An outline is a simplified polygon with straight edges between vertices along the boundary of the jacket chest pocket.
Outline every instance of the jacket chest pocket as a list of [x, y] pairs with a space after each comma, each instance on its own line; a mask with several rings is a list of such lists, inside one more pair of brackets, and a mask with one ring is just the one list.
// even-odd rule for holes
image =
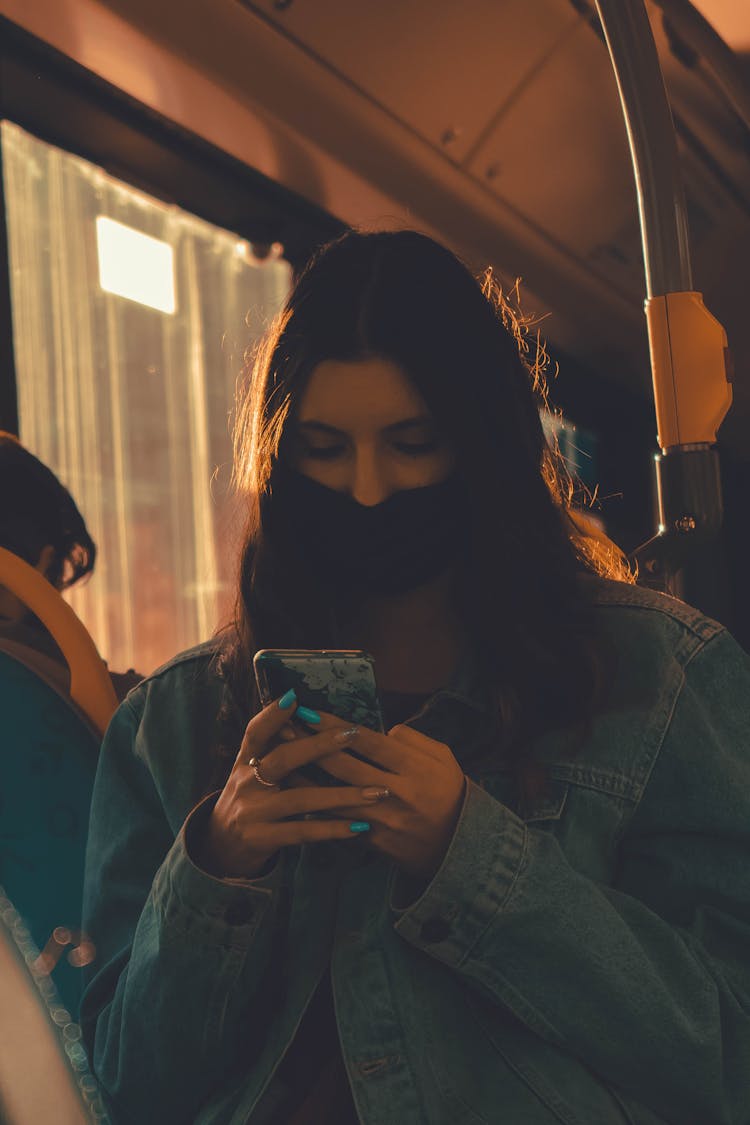
[[549, 779], [538, 794], [524, 798], [519, 795], [512, 777], [507, 770], [478, 771], [474, 778], [475, 782], [497, 800], [504, 804], [528, 824], [532, 824], [536, 827], [554, 829], [563, 816], [568, 798], [569, 783], [553, 778]]
[[562, 818], [567, 803], [569, 787], [568, 783], [555, 779], [548, 781], [543, 792], [531, 799], [520, 809], [519, 814], [527, 823], [532, 823], [539, 827], [544, 827], [544, 823], [549, 823], [550, 827], [554, 827]]

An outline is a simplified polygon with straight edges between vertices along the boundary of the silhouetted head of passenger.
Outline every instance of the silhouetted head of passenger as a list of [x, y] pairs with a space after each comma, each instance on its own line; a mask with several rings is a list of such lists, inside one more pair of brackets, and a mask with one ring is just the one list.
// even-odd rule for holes
[[[382, 376], [396, 369], [428, 412], [469, 495], [471, 556], [482, 585], [492, 583], [498, 591], [515, 587], [514, 604], [552, 608], [560, 603], [560, 583], [570, 584], [582, 568], [608, 573], [622, 565], [603, 559], [595, 543], [585, 542], [567, 514], [572, 486], [559, 453], [548, 445], [539, 412], [546, 406], [546, 387], [534, 340], [530, 348], [524, 322], [488, 273], [480, 282], [452, 252], [425, 235], [409, 230], [392, 232], [349, 233], [322, 248], [298, 278], [282, 312], [255, 357], [239, 407], [235, 435], [235, 477], [247, 494], [252, 511], [247, 563], [270, 537], [264, 513], [273, 509], [273, 484], [280, 465], [298, 464], [298, 413], [312, 383], [326, 382], [325, 393], [314, 397], [330, 402], [333, 383], [340, 402], [347, 395], [347, 371], [374, 372], [366, 390], [374, 411], [379, 396], [392, 396], [397, 382]], [[355, 495], [352, 479], [317, 462], [300, 468], [330, 486]], [[380, 495], [376, 488], [362, 503], [387, 498], [397, 476], [394, 472]], [[411, 470], [402, 488], [422, 484]], [[364, 383], [360, 377], [353, 394], [361, 395]], [[424, 483], [440, 478], [437, 470]], [[284, 591], [286, 604], [295, 593]], [[246, 566], [243, 583], [251, 580]]]
[[0, 546], [14, 553], [43, 572], [48, 581], [58, 589], [69, 588], [94, 569], [96, 548], [83, 519], [71, 495], [50, 469], [31, 453], [11, 434], [0, 431]]
[[[233, 685], [252, 683], [252, 671], [246, 660], [259, 647], [323, 647], [336, 644], [337, 605], [311, 582], [302, 548], [295, 557], [281, 554], [271, 532], [275, 482], [294, 458], [297, 420], [309, 386], [327, 384], [321, 401], [332, 403], [331, 384], [346, 395], [346, 370], [361, 389], [364, 369], [373, 372], [369, 393], [378, 407], [378, 373], [400, 373], [428, 412], [451, 455], [446, 463], [465, 487], [468, 560], [459, 576], [460, 606], [483, 666], [499, 687], [499, 707], [507, 735], [552, 715], [580, 714], [594, 671], [584, 633], [585, 601], [578, 578], [586, 572], [629, 580], [630, 576], [622, 558], [582, 533], [569, 513], [573, 486], [558, 451], [547, 444], [539, 412], [546, 404], [546, 388], [536, 340], [516, 306], [504, 296], [489, 270], [480, 281], [451, 251], [421, 233], [406, 231], [346, 234], [321, 249], [299, 276], [279, 317], [253, 358], [239, 403], [235, 429], [235, 480], [248, 499], [249, 521], [241, 563], [235, 645], [226, 663]], [[356, 497], [350, 471], [338, 475], [302, 466], [301, 471], [368, 504], [393, 492], [396, 471], [381, 494], [373, 486], [368, 497]], [[383, 377], [383, 394], [402, 393], [405, 382]], [[359, 420], [367, 444], [373, 437]]]
[[324, 361], [388, 360], [406, 376], [426, 404], [439, 428], [456, 450], [460, 473], [477, 485], [477, 475], [500, 488], [506, 520], [512, 507], [526, 512], [530, 493], [549, 510], [549, 493], [544, 480], [548, 451], [539, 415], [544, 389], [540, 374], [522, 362], [511, 309], [488, 274], [483, 284], [446, 248], [416, 231], [350, 233], [323, 248], [300, 275], [276, 324], [257, 357], [247, 397], [242, 404], [237, 432], [236, 465], [240, 481], [259, 494], [265, 490], [277, 457], [283, 458], [294, 433], [295, 410], [315, 369]]

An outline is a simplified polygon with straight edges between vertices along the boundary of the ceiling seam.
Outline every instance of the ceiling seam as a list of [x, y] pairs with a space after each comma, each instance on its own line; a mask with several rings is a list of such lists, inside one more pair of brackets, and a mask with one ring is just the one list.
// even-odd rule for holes
[[468, 166], [502, 119], [517, 102], [536, 76], [549, 62], [557, 52], [573, 35], [585, 21], [578, 15], [532, 67], [521, 78], [502, 104], [481, 131], [478, 137], [460, 162], [463, 167]]
[[[504, 197], [489, 187], [482, 178], [471, 174], [459, 161], [451, 159], [440, 147], [429, 140], [377, 99], [373, 97], [337, 68], [331, 64], [285, 28], [279, 26], [269, 15], [260, 9], [250, 0], [234, 0], [238, 5], [261, 20], [274, 31], [380, 111], [391, 121], [431, 152], [441, 158], [445, 164], [464, 177], [492, 203], [507, 210], [516, 220], [533, 232], [553, 250], [576, 268], [590, 274], [592, 278], [609, 289], [612, 297], [629, 305], [633, 304], [633, 294], [625, 289], [620, 282], [597, 269], [593, 261], [576, 253], [568, 246], [555, 237], [551, 231], [537, 222]], [[566, 34], [572, 34], [585, 20], [577, 19]]]

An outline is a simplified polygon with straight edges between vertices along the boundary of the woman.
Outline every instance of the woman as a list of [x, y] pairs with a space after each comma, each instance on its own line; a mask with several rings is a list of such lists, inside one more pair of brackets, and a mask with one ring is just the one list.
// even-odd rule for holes
[[[67, 590], [93, 572], [97, 548], [72, 496], [51, 470], [21, 444], [14, 435], [0, 430], [0, 546], [14, 553], [36, 569], [59, 591]], [[16, 596], [0, 585], [0, 649], [17, 658], [64, 694], [70, 690], [70, 670], [57, 645], [37, 617], [30, 612]], [[131, 669], [125, 673], [110, 673], [118, 698], [122, 698], [143, 678]]]
[[[301, 276], [254, 365], [236, 429], [236, 474], [248, 494], [249, 524], [241, 562], [236, 626], [220, 639], [184, 653], [145, 681], [118, 711], [105, 738], [94, 794], [87, 868], [85, 928], [99, 947], [81, 1011], [94, 1068], [120, 1122], [282, 1123], [671, 1123], [747, 1122], [750, 1099], [750, 683], [747, 658], [724, 629], [678, 601], [635, 588], [623, 563], [572, 523], [562, 471], [545, 443], [539, 416], [542, 375], [525, 360], [523, 324], [444, 247], [406, 231], [347, 235], [323, 250]], [[357, 729], [331, 714], [310, 714], [286, 697], [261, 710], [253, 685], [252, 655], [262, 647], [357, 647], [373, 654], [389, 733]], [[305, 784], [297, 769], [313, 760], [333, 778], [331, 788]]]

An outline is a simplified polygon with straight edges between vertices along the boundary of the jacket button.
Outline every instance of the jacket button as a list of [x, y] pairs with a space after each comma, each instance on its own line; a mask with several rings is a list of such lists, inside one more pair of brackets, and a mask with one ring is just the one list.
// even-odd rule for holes
[[446, 938], [450, 932], [450, 925], [448, 921], [440, 917], [433, 917], [424, 922], [419, 933], [423, 941], [430, 944], [440, 942]]
[[250, 902], [236, 902], [227, 907], [224, 913], [224, 919], [227, 924], [233, 926], [238, 926], [247, 924], [252, 920], [255, 910], [254, 904]]

